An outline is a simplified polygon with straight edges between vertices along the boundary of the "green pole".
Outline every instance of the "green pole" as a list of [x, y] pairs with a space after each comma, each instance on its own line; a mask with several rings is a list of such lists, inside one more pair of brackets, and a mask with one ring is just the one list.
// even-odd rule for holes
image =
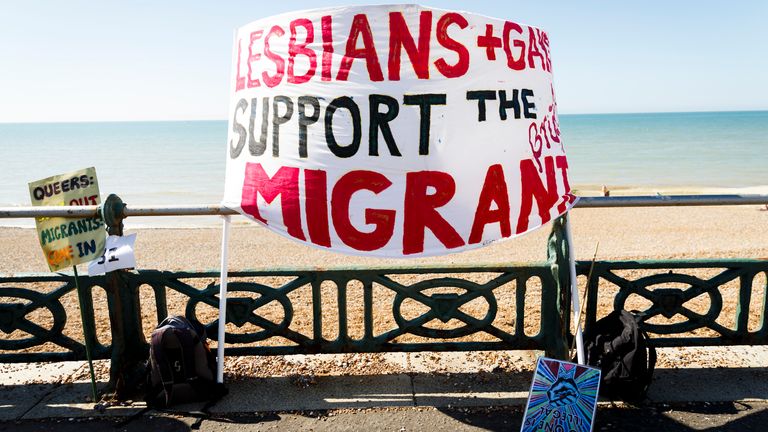
[[85, 304], [82, 291], [79, 282], [79, 278], [76, 266], [73, 266], [75, 282], [78, 295], [83, 332], [87, 357], [91, 379], [91, 386], [93, 402], [97, 403], [97, 393], [95, 379], [95, 375], [92, 360], [92, 351], [91, 342], [86, 331], [86, 319], [84, 309], [84, 304]]

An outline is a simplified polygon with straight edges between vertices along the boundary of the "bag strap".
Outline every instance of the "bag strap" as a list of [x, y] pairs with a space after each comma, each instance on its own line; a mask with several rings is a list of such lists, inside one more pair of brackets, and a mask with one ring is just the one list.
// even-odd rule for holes
[[[191, 417], [197, 419], [188, 427], [192, 430], [199, 430], [203, 421], [217, 418], [209, 411], [213, 406], [219, 402], [222, 398], [228, 394], [228, 389], [223, 383], [214, 383], [213, 387], [210, 388], [207, 394], [211, 397], [200, 410], [184, 411], [166, 408], [154, 407], [149, 407], [141, 411], [142, 414], [150, 409], [169, 414], [187, 417]], [[135, 417], [136, 416], [132, 416], [131, 420]]]
[[[200, 328], [193, 322], [182, 316], [177, 316], [173, 317], [177, 325], [174, 332], [179, 340], [183, 350], [183, 359], [185, 362], [185, 382], [194, 381], [197, 376], [195, 348], [198, 343], [202, 343], [204, 335], [204, 328], [202, 328], [202, 335]], [[187, 368], [187, 361], [191, 362]], [[203, 326], [198, 323], [199, 326]]]
[[[174, 329], [174, 333], [178, 339], [182, 348], [183, 355], [182, 356], [182, 360], [184, 363], [185, 377], [185, 381], [189, 382], [193, 380], [197, 377], [196, 372], [196, 362], [194, 354], [194, 348], [198, 341], [197, 338], [192, 336], [189, 331], [185, 331], [181, 329]], [[190, 364], [186, 365], [188, 361]]]
[[151, 346], [157, 349], [152, 349], [152, 360], [157, 366], [160, 376], [161, 385], [165, 394], [165, 401], [166, 407], [170, 402], [173, 391], [173, 373], [171, 367], [163, 349], [163, 341], [167, 332], [172, 331], [172, 328], [168, 326], [163, 326], [151, 334]]
[[152, 346], [158, 348], [152, 350], [153, 358], [158, 367], [160, 374], [161, 382], [166, 394], [166, 404], [170, 403], [174, 381], [172, 369], [165, 352], [163, 344], [167, 337], [169, 330], [176, 337], [182, 349], [182, 358], [184, 374], [184, 380], [188, 382], [193, 381], [197, 378], [195, 366], [194, 348], [195, 344], [199, 342], [199, 338], [190, 334], [190, 332], [170, 326], [165, 326], [152, 333]]
[[641, 334], [645, 340], [648, 351], [648, 367], [644, 379], [645, 383], [644, 388], [644, 392], [646, 392], [651, 383], [653, 374], [657, 361], [657, 354], [656, 349], [650, 342], [650, 338], [645, 331], [641, 330]]
[[154, 408], [149, 405], [135, 413], [132, 414], [114, 425], [114, 429], [121, 429], [129, 425], [128, 424], [141, 417], [146, 413]]
[[653, 374], [657, 361], [657, 354], [655, 346], [651, 343], [651, 339], [646, 331], [642, 329], [641, 325], [647, 317], [647, 313], [634, 310], [631, 311], [635, 318], [638, 329], [640, 334], [643, 339], [648, 350], [647, 363], [647, 368], [643, 377], [643, 395], [645, 395], [651, 383]]
[[633, 333], [632, 329], [628, 328], [623, 317], [622, 311], [614, 311], [605, 318], [612, 317], [609, 319], [615, 319], [617, 323], [621, 325], [621, 332], [611, 340], [607, 342], [603, 342], [602, 346], [600, 346], [605, 357], [611, 359], [616, 358], [615, 347], [625, 345], [633, 341]]
[[641, 312], [636, 310], [632, 310], [631, 312], [635, 319], [638, 329], [640, 333], [644, 339], [649, 350], [649, 364], [648, 370], [652, 373], [655, 368], [656, 363], [657, 359], [657, 354], [654, 346], [650, 343], [651, 339], [646, 331], [642, 329], [641, 325], [649, 315], [645, 312]]
[[210, 409], [221, 400], [224, 396], [228, 394], [228, 389], [221, 383], [215, 383], [212, 390], [212, 398], [202, 407], [200, 411], [205, 417], [199, 417], [191, 426], [190, 424], [190, 429], [195, 430], [199, 429], [204, 419], [205, 420], [211, 418], [211, 414]]

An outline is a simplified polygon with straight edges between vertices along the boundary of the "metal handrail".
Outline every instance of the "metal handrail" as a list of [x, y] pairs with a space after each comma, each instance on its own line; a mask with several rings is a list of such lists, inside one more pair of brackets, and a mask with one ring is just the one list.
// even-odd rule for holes
[[634, 196], [602, 197], [581, 197], [574, 207], [581, 208], [633, 207], [654, 207], [677, 206], [709, 206], [732, 205], [759, 205], [768, 204], [768, 195], [758, 194], [729, 194], [727, 195], [670, 195]]
[[[768, 204], [768, 195], [756, 194], [730, 194], [728, 195], [672, 195], [603, 197], [580, 197], [574, 207], [581, 208], [640, 207], [697, 206], [750, 205], [761, 205]], [[126, 206], [123, 212], [123, 217], [140, 216], [191, 216], [234, 215], [239, 214], [235, 211], [218, 204], [193, 205]], [[74, 218], [96, 216], [101, 206], [95, 205], [86, 206], [59, 206], [37, 207], [28, 206], [10, 207], [0, 207], [0, 218], [61, 217], [70, 217]]]

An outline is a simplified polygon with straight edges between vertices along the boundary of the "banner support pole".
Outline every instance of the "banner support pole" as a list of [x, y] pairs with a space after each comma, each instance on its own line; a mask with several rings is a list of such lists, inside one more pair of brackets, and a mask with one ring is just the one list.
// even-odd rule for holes
[[223, 222], [221, 252], [220, 275], [219, 310], [217, 344], [217, 383], [223, 383], [224, 350], [225, 342], [226, 313], [227, 297], [228, 251], [228, 245], [230, 222], [230, 215], [223, 215]]
[[76, 288], [78, 295], [79, 305], [83, 330], [85, 350], [90, 372], [91, 382], [91, 386], [93, 401], [95, 404], [97, 401], [97, 392], [95, 380], [95, 375], [92, 358], [92, 349], [91, 342], [86, 330], [86, 320], [84, 308], [84, 304], [85, 304], [82, 291], [79, 282], [79, 276], [77, 271], [77, 267], [73, 265], [74, 276]]
[[571, 287], [571, 299], [572, 309], [575, 320], [575, 331], [577, 358], [579, 364], [585, 364], [585, 357], [581, 324], [581, 309], [578, 288], [578, 284], [575, 265], [575, 249], [573, 243], [572, 231], [570, 221], [570, 211], [565, 219], [565, 233], [568, 246], [569, 264]]

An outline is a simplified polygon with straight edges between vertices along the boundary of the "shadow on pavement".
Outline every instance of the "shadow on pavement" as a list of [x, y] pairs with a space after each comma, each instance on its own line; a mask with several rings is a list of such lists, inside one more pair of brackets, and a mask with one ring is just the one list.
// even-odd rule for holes
[[653, 401], [670, 403], [703, 401], [710, 402], [725, 402], [750, 399], [768, 400], [768, 369], [764, 367], [751, 367], [747, 368], [697, 368], [657, 369], [654, 373], [653, 380], [648, 393], [648, 398]]
[[768, 411], [765, 403], [751, 404], [736, 402], [712, 403], [695, 403], [639, 407], [613, 407], [599, 408], [595, 424], [595, 430], [610, 431], [625, 431], [629, 430], [646, 431], [728, 431], [743, 431], [747, 430], [762, 431], [768, 427]]
[[[768, 430], [768, 404], [762, 402], [753, 404], [740, 402], [706, 403], [698, 403], [633, 406], [602, 405], [598, 407], [593, 431], [629, 431], [650, 432], [664, 431], [676, 432], [699, 431], [761, 431]], [[521, 407], [497, 407], [489, 409], [475, 408], [440, 408], [440, 412], [466, 425], [489, 431], [498, 431], [519, 430], [523, 415]]]
[[99, 419], [95, 420], [86, 418], [73, 420], [61, 419], [29, 420], [0, 423], [0, 432], [39, 432], [90, 432], [103, 431], [138, 432], [149, 431], [182, 432], [191, 431], [190, 425], [179, 419], [164, 417], [142, 417], [124, 425], [120, 425], [120, 419]]
[[[531, 379], [531, 372], [498, 372], [470, 373], [428, 373], [354, 376], [316, 376], [311, 385], [298, 385], [306, 381], [293, 377], [249, 378], [229, 383], [230, 393], [210, 409], [211, 417], [202, 421], [203, 425], [217, 423], [245, 431], [260, 424], [280, 427], [294, 417], [319, 417], [333, 423], [337, 413], [328, 416], [328, 411], [360, 408], [381, 411], [393, 406], [393, 417], [420, 407], [433, 407], [460, 425], [494, 431], [519, 429]], [[603, 404], [598, 409], [594, 430], [619, 431], [768, 430], [768, 368], [742, 368], [738, 369], [663, 369], [656, 372], [647, 404], [635, 407]], [[90, 399], [88, 382], [70, 385], [0, 385], [0, 431], [54, 430], [58, 432], [102, 430], [114, 426], [142, 409], [144, 404], [111, 407], [102, 412], [96, 411]], [[201, 406], [191, 406], [172, 415], [149, 412], [114, 430], [153, 430], [186, 431], [202, 422], [191, 414]], [[417, 412], [405, 415], [417, 419], [427, 415]], [[731, 402], [737, 400], [757, 400], [757, 402]], [[283, 413], [294, 413], [286, 417]]]
[[523, 415], [522, 411], [523, 407], [512, 406], [514, 407], [473, 408], [438, 408], [439, 411], [455, 420], [467, 425], [489, 431], [516, 431], [520, 430]]
[[217, 414], [253, 412], [298, 411], [396, 407], [433, 406], [474, 406], [515, 405], [524, 404], [531, 378], [531, 372], [499, 372], [460, 373], [429, 373], [374, 375], [312, 376], [311, 380], [292, 377], [255, 378], [236, 381], [229, 384], [229, 394], [210, 409]]

